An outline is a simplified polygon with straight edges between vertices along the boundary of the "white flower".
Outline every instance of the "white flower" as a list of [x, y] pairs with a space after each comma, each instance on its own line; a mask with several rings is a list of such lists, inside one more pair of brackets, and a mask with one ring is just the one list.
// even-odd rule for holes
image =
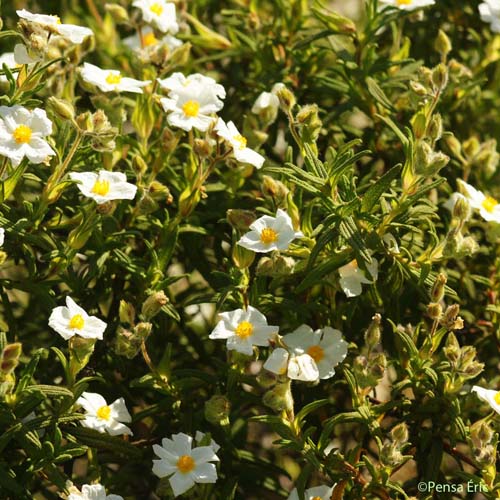
[[339, 269], [340, 279], [340, 284], [344, 292], [348, 298], [360, 295], [362, 291], [362, 284], [370, 284], [377, 280], [378, 274], [378, 263], [376, 259], [372, 259], [372, 262], [366, 265], [371, 276], [372, 280], [367, 279], [365, 272], [360, 269], [355, 259]]
[[88, 36], [93, 35], [93, 31], [88, 28], [70, 24], [62, 24], [60, 18], [54, 15], [46, 15], [34, 14], [24, 9], [22, 10], [17, 10], [16, 12], [19, 17], [28, 21], [42, 25], [44, 27], [49, 27], [59, 35], [75, 44], [80, 44]]
[[81, 422], [84, 427], [90, 428], [102, 433], [106, 432], [112, 436], [125, 434], [132, 435], [132, 430], [121, 422], [129, 422], [133, 421], [126, 407], [124, 398], [120, 398], [116, 400], [109, 406], [105, 399], [98, 393], [83, 392], [76, 402], [84, 408], [86, 412], [86, 418]]
[[473, 386], [471, 392], [475, 392], [480, 399], [488, 403], [494, 411], [500, 414], [500, 391], [491, 390], [483, 388], [479, 386]]
[[252, 355], [254, 345], [261, 346], [269, 346], [269, 341], [279, 330], [278, 326], [267, 325], [267, 320], [265, 316], [252, 306], [248, 306], [247, 310], [239, 309], [219, 314], [220, 320], [210, 335], [209, 339], [227, 339], [226, 345], [228, 350], [235, 350], [243, 354]]
[[4, 242], [5, 235], [5, 231], [4, 228], [0, 228], [0, 246], [3, 246]]
[[166, 33], [167, 32], [174, 34], [178, 32], [179, 28], [176, 18], [175, 4], [168, 2], [165, 0], [134, 0], [133, 5], [141, 10], [144, 21], [152, 25], [162, 32]]
[[142, 81], [127, 77], [123, 77], [119, 70], [102, 69], [90, 63], [84, 63], [83, 67], [81, 70], [81, 75], [84, 81], [96, 86], [103, 92], [109, 92], [113, 91], [118, 92], [126, 92], [143, 93], [142, 87], [144, 87], [151, 83], [151, 81]]
[[287, 374], [288, 378], [301, 381], [317, 381], [319, 378], [319, 370], [313, 358], [307, 354], [302, 354], [296, 355], [283, 348], [276, 348], [271, 354], [264, 364], [263, 367], [267, 370], [276, 374], [281, 375]]
[[293, 332], [284, 336], [282, 340], [287, 349], [279, 348], [274, 351], [264, 365], [265, 369], [281, 375], [285, 373], [292, 379], [308, 381], [331, 378], [335, 373], [335, 366], [345, 359], [347, 352], [347, 343], [343, 340], [341, 331], [328, 327], [314, 331], [307, 325], [303, 324]]
[[[3, 70], [3, 66], [4, 64], [11, 70], [13, 70], [19, 67], [19, 66], [15, 59], [14, 54], [13, 52], [7, 52], [9, 53], [5, 53], [0, 56], [0, 70]], [[6, 76], [7, 75], [2, 74], [1, 76], [0, 74], [0, 82], [7, 82], [8, 80]]]
[[55, 155], [55, 152], [43, 138], [52, 133], [52, 123], [47, 117], [46, 113], [43, 109], [37, 108], [30, 110], [18, 105], [10, 107], [0, 105], [0, 155], [8, 157], [14, 166], [18, 165], [25, 156], [33, 163], [41, 163], [49, 156]]
[[105, 489], [101, 484], [83, 485], [80, 492], [69, 480], [66, 485], [69, 493], [67, 500], [123, 500], [123, 496], [112, 494], [107, 496]]
[[408, 11], [412, 11], [420, 8], [428, 6], [435, 5], [435, 0], [380, 0], [379, 6], [382, 8], [390, 6], [396, 7], [402, 10]]
[[278, 111], [279, 105], [279, 99], [275, 93], [271, 92], [262, 92], [258, 97], [252, 107], [251, 111], [255, 114], [259, 114], [264, 111], [269, 109]]
[[101, 320], [94, 316], [89, 316], [86, 311], [77, 305], [69, 295], [66, 299], [66, 307], [60, 306], [54, 308], [49, 318], [49, 326], [62, 336], [66, 341], [75, 335], [78, 335], [84, 338], [93, 338], [102, 340], [107, 324]]
[[238, 162], [248, 163], [259, 169], [261, 168], [265, 160], [263, 156], [246, 146], [248, 140], [243, 136], [242, 136], [232, 121], [228, 122], [227, 124], [220, 118], [219, 118], [216, 125], [215, 130], [219, 136], [228, 141], [232, 148], [234, 156]]
[[33, 56], [28, 53], [27, 47], [23, 44], [16, 44], [14, 48], [14, 52], [13, 52], [16, 65], [18, 66], [26, 64], [31, 64], [44, 59], [40, 56]]
[[482, 21], [489, 23], [492, 31], [495, 32], [500, 33], [500, 0], [486, 0], [479, 5], [479, 11]]
[[175, 496], [179, 496], [188, 490], [196, 483], [215, 483], [217, 479], [217, 474], [215, 465], [208, 462], [220, 461], [211, 446], [205, 446], [192, 448], [192, 437], [182, 433], [172, 435], [172, 439], [164, 438], [161, 445], [153, 445], [153, 450], [160, 460], [153, 460], [153, 466], [152, 470], [154, 474], [161, 478], [169, 476], [169, 481]]
[[211, 78], [200, 74], [194, 74], [187, 77], [178, 72], [163, 80], [158, 80], [161, 87], [169, 91], [168, 98], [161, 98], [160, 102], [164, 110], [169, 112], [167, 120], [170, 125], [180, 128], [189, 132], [193, 127], [201, 131], [206, 131], [216, 118], [212, 115], [224, 107], [221, 99], [225, 98], [226, 93], [224, 87]]
[[84, 195], [95, 200], [98, 205], [112, 200], [125, 199], [133, 200], [136, 194], [137, 187], [130, 183], [126, 182], [126, 174], [119, 172], [112, 172], [105, 170], [100, 170], [99, 173], [90, 172], [74, 173], [68, 174], [71, 180], [78, 182], [77, 186]]
[[171, 52], [172, 51], [181, 46], [183, 42], [173, 36], [168, 34], [159, 39], [155, 35], [154, 31], [150, 28], [147, 27], [141, 30], [141, 36], [137, 33], [124, 39], [123, 43], [130, 48], [134, 50], [140, 50], [144, 48], [152, 47], [158, 44], [165, 44]]
[[291, 242], [296, 238], [301, 238], [304, 236], [302, 232], [294, 230], [290, 216], [282, 210], [278, 209], [275, 217], [265, 215], [253, 222], [249, 227], [250, 231], [241, 237], [237, 244], [255, 252], [266, 253], [275, 250], [287, 250]]
[[[334, 486], [330, 487], [323, 485], [324, 486], [319, 486], [308, 489], [304, 491], [304, 500], [330, 500], [333, 490]], [[299, 500], [297, 489], [295, 488], [291, 493], [287, 500]]]
[[470, 204], [473, 209], [477, 209], [482, 217], [489, 222], [493, 221], [494, 222], [500, 223], [500, 205], [496, 199], [490, 196], [487, 196], [469, 184], [459, 179], [458, 184], [461, 189], [464, 193]]

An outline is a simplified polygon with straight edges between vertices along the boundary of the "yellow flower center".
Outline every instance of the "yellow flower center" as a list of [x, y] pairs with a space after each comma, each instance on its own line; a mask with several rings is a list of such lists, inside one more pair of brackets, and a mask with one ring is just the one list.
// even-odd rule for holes
[[115, 85], [119, 84], [122, 78], [122, 76], [118, 73], [119, 74], [113, 73], [109, 73], [106, 78], [106, 82], [111, 85]]
[[307, 354], [312, 358], [313, 358], [316, 363], [320, 362], [324, 357], [324, 349], [318, 345], [313, 345], [307, 349]]
[[81, 314], [75, 314], [70, 320], [69, 324], [69, 328], [71, 328], [81, 330], [84, 326], [85, 322]]
[[262, 230], [260, 235], [260, 239], [262, 243], [268, 245], [273, 243], [277, 241], [278, 237], [278, 236], [277, 232], [273, 229], [267, 227]]
[[311, 499], [312, 500], [322, 500], [322, 498], [318, 496], [316, 496]]
[[96, 194], [102, 196], [104, 196], [109, 193], [110, 185], [109, 181], [97, 179], [92, 189], [92, 192]]
[[497, 200], [492, 197], [488, 196], [483, 200], [482, 204], [483, 208], [490, 213], [492, 213], [495, 208], [498, 204]]
[[60, 25], [61, 24], [62, 24], [61, 20], [59, 16], [54, 16], [55, 20], [55, 23]]
[[187, 455], [183, 455], [178, 459], [177, 464], [176, 464], [179, 471], [184, 474], [188, 473], [194, 469], [195, 467], [195, 462], [191, 456]]
[[158, 16], [159, 16], [162, 14], [163, 10], [163, 6], [157, 2], [150, 6], [150, 11], [154, 14]]
[[403, 5], [411, 5], [413, 0], [396, 0], [396, 3], [398, 6]]
[[239, 149], [245, 149], [245, 148], [247, 144], [247, 139], [241, 135], [237, 135], [233, 137], [233, 140], [239, 143]]
[[194, 117], [198, 116], [200, 106], [199, 102], [192, 100], [188, 100], [182, 105], [182, 109], [185, 115], [189, 117]]
[[246, 321], [241, 321], [243, 322], [239, 323], [235, 331], [236, 335], [242, 339], [244, 339], [252, 335], [253, 331], [253, 326], [250, 322]]
[[111, 413], [111, 408], [108, 406], [106, 405], [99, 408], [96, 413], [97, 417], [106, 421], [110, 419]]
[[153, 32], [151, 32], [144, 35], [143, 34], [142, 41], [143, 45], [146, 47], [154, 45], [158, 42], [158, 40]]
[[20, 125], [14, 130], [13, 135], [13, 137], [17, 144], [29, 143], [31, 139], [32, 133], [32, 129], [29, 127], [25, 125]]
[[500, 405], [500, 391], [496, 393], [494, 397], [495, 402]]

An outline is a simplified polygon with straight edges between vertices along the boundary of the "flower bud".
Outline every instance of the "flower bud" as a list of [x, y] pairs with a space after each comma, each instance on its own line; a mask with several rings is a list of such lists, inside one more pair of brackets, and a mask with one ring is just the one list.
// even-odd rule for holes
[[129, 323], [127, 324], [133, 325], [135, 321], [135, 309], [133, 305], [129, 303], [124, 300], [120, 300], [119, 307], [119, 316], [120, 322], [125, 323]]
[[428, 306], [428, 313], [430, 318], [434, 320], [440, 318], [442, 313], [442, 308], [440, 304], [438, 303], [430, 303]]
[[158, 314], [163, 306], [168, 303], [168, 299], [163, 291], [159, 291], [152, 294], [145, 300], [142, 306], [141, 313], [144, 318], [148, 321]]
[[455, 335], [451, 331], [448, 335], [445, 346], [443, 350], [445, 356], [454, 366], [460, 358], [461, 349], [457, 339]]
[[467, 157], [471, 158], [473, 157], [479, 152], [480, 148], [480, 144], [479, 140], [475, 137], [473, 136], [463, 142], [462, 147], [464, 152]]
[[454, 205], [452, 214], [454, 218], [459, 219], [461, 221], [465, 221], [469, 219], [470, 215], [470, 204], [468, 200], [464, 197], [458, 197]]
[[229, 224], [235, 229], [241, 232], [246, 232], [249, 230], [249, 226], [256, 220], [256, 216], [254, 212], [249, 210], [235, 209], [229, 209], [226, 213], [226, 218]]
[[245, 269], [249, 267], [253, 262], [255, 258], [255, 253], [250, 250], [243, 247], [235, 243], [232, 248], [232, 259], [236, 267], [240, 269]]
[[455, 136], [450, 133], [446, 133], [444, 137], [445, 142], [448, 147], [452, 153], [453, 154], [458, 157], [460, 157], [461, 156], [462, 146], [460, 142]]
[[387, 361], [386, 356], [382, 353], [378, 353], [370, 358], [369, 363], [369, 375], [377, 381], [381, 379], [384, 375], [386, 370], [387, 365]]
[[441, 63], [432, 70], [432, 80], [437, 90], [443, 90], [446, 86], [448, 82], [448, 70], [445, 64]]
[[293, 410], [293, 398], [291, 392], [291, 385], [289, 380], [284, 383], [278, 383], [275, 387], [264, 394], [263, 399], [264, 404], [272, 409], [277, 412], [285, 411], [289, 412]]
[[132, 159], [132, 165], [135, 171], [138, 175], [142, 175], [143, 174], [147, 171], [148, 167], [148, 166], [144, 160], [140, 155], [135, 155]]
[[133, 359], [140, 351], [142, 342], [142, 338], [131, 331], [118, 326], [116, 339], [115, 344], [115, 351], [117, 355], [124, 356], [129, 359]]
[[11, 374], [18, 365], [22, 350], [22, 343], [12, 343], [5, 346], [1, 354], [0, 361], [0, 371], [3, 376]]
[[277, 204], [281, 205], [289, 192], [289, 190], [282, 182], [275, 179], [267, 175], [264, 175], [261, 189], [264, 195], [267, 195], [275, 199]]
[[176, 148], [179, 141], [179, 137], [170, 129], [168, 127], [164, 127], [161, 139], [162, 148], [168, 153], [173, 152]]
[[413, 92], [419, 96], [424, 96], [428, 94], [428, 90], [425, 86], [418, 82], [414, 81], [410, 81], [410, 87]]
[[127, 10], [123, 7], [117, 4], [112, 4], [106, 3], [104, 7], [107, 13], [108, 12], [117, 24], [126, 24], [129, 22], [129, 18]]
[[430, 138], [434, 141], [438, 140], [442, 137], [443, 129], [442, 123], [442, 119], [440, 114], [435, 114], [432, 118], [429, 125], [428, 130], [428, 134]]
[[365, 342], [367, 346], [370, 350], [380, 342], [381, 334], [381, 327], [380, 329], [381, 321], [381, 315], [377, 312], [372, 318], [372, 320], [368, 328], [365, 333]]
[[391, 431], [391, 437], [394, 442], [400, 445], [405, 444], [408, 440], [409, 435], [408, 428], [405, 422], [402, 422], [394, 427]]
[[231, 404], [227, 397], [222, 395], [214, 395], [205, 403], [204, 414], [206, 420], [210, 423], [214, 425], [218, 425], [223, 426], [229, 425], [229, 417], [231, 409]]
[[134, 333], [136, 333], [141, 339], [142, 340], [146, 340], [152, 330], [152, 324], [148, 322], [139, 322], [134, 329]]
[[48, 98], [47, 102], [52, 111], [60, 118], [64, 120], [69, 120], [73, 121], [75, 116], [75, 111], [73, 105], [68, 101], [52, 96]]
[[79, 372], [87, 365], [94, 350], [94, 347], [97, 339], [93, 338], [86, 338], [76, 335], [71, 337], [68, 344], [70, 354], [69, 367], [69, 372], [72, 379], [74, 380]]
[[301, 135], [304, 142], [309, 143], [314, 143], [319, 136], [323, 124], [319, 118], [318, 107], [315, 103], [311, 105], [302, 106], [296, 116], [296, 120], [301, 128]]
[[260, 386], [267, 389], [272, 387], [277, 384], [278, 377], [277, 375], [267, 370], [263, 369], [256, 378], [256, 379]]
[[212, 151], [212, 147], [211, 147], [209, 142], [203, 139], [196, 138], [194, 141], [193, 150], [195, 154], [201, 158], [206, 158], [210, 155]]
[[436, 303], [442, 300], [444, 296], [445, 286], [447, 280], [447, 276], [440, 272], [437, 276], [431, 292], [431, 298], [432, 302]]
[[296, 103], [296, 99], [294, 95], [287, 87], [284, 86], [277, 89], [276, 94], [279, 100], [280, 104], [280, 108], [286, 113], [291, 113]]
[[458, 315], [460, 308], [458, 304], [454, 304], [447, 307], [447, 308], [441, 320], [441, 324], [449, 330], [459, 330], [463, 328], [463, 319]]
[[445, 59], [448, 54], [452, 49], [451, 41], [444, 31], [440, 29], [437, 37], [435, 41], [435, 48], [438, 53], [442, 56], [442, 59]]

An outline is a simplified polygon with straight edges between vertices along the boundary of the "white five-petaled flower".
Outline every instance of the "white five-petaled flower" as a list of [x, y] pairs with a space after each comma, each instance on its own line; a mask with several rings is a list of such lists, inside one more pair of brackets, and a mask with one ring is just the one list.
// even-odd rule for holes
[[380, 0], [379, 6], [382, 8], [390, 6], [396, 7], [402, 10], [411, 11], [428, 6], [435, 5], [435, 0]]
[[194, 127], [202, 132], [206, 131], [216, 118], [212, 116], [224, 106], [222, 100], [226, 95], [224, 87], [211, 78], [200, 74], [194, 74], [187, 77], [178, 72], [168, 78], [158, 81], [161, 87], [169, 91], [168, 98], [161, 98], [160, 102], [165, 112], [169, 112], [167, 120], [170, 125], [189, 131]]
[[339, 269], [340, 279], [340, 284], [344, 292], [348, 298], [360, 295], [362, 291], [362, 284], [371, 284], [378, 279], [378, 263], [376, 259], [372, 258], [372, 262], [365, 264], [373, 280], [367, 278], [364, 271], [360, 269], [356, 260], [355, 259]]
[[494, 411], [500, 414], [500, 391], [491, 390], [489, 389], [483, 388], [479, 386], [473, 386], [470, 392], [475, 392], [480, 399], [488, 403]]
[[70, 296], [66, 296], [66, 307], [60, 306], [54, 308], [49, 318], [49, 326], [62, 336], [66, 341], [75, 335], [78, 335], [84, 338], [93, 338], [102, 340], [107, 324], [103, 321], [94, 316], [89, 316], [86, 311], [77, 305]]
[[46, 113], [43, 109], [37, 108], [33, 110], [29, 110], [19, 105], [9, 107], [0, 105], [0, 155], [8, 157], [12, 162], [13, 165], [18, 165], [25, 156], [33, 163], [41, 163], [49, 156], [55, 155], [54, 151], [44, 139], [44, 138], [52, 133], [52, 123], [47, 117]]
[[147, 23], [151, 24], [163, 33], [169, 32], [172, 34], [178, 33], [179, 27], [176, 18], [175, 4], [164, 0], [134, 0], [132, 5], [141, 10], [143, 19]]
[[489, 23], [492, 31], [495, 32], [500, 33], [500, 0], [484, 0], [484, 2], [479, 5], [479, 11], [482, 21]]
[[130, 183], [126, 182], [126, 174], [119, 172], [112, 172], [105, 170], [100, 170], [99, 173], [92, 172], [70, 173], [69, 176], [71, 180], [78, 182], [77, 186], [84, 195], [95, 200], [98, 205], [112, 200], [126, 199], [133, 200], [136, 194], [137, 187]]
[[215, 130], [219, 136], [226, 140], [232, 147], [234, 156], [237, 161], [250, 164], [259, 169], [261, 168], [265, 160], [263, 156], [251, 149], [247, 147], [247, 140], [238, 130], [232, 121], [230, 121], [226, 124], [221, 118], [219, 118], [216, 125]]
[[123, 500], [122, 496], [113, 494], [107, 495], [105, 488], [101, 484], [83, 485], [81, 491], [76, 488], [69, 480], [66, 485], [67, 490], [68, 488], [69, 494], [66, 500]]
[[[206, 434], [200, 431], [196, 431], [195, 438], [196, 444], [199, 445], [202, 441], [204, 438]], [[212, 438], [210, 442], [208, 445], [209, 446], [213, 448], [214, 453], [217, 453], [220, 448], [220, 447]]]
[[169, 481], [175, 496], [179, 496], [188, 490], [196, 483], [215, 483], [217, 479], [217, 474], [215, 465], [209, 462], [220, 461], [211, 446], [204, 446], [192, 448], [192, 437], [182, 433], [172, 435], [172, 439], [166, 438], [162, 439], [162, 445], [153, 445], [153, 450], [160, 460], [153, 460], [153, 466], [152, 470], [154, 474], [161, 478], [169, 476]]
[[[304, 491], [304, 500], [330, 500], [333, 490], [334, 486], [330, 487], [325, 485], [310, 488]], [[287, 500], [299, 500], [298, 492], [296, 488], [294, 488]]]
[[171, 52], [172, 51], [181, 46], [183, 42], [172, 35], [168, 34], [160, 38], [156, 37], [153, 29], [146, 27], [141, 30], [141, 34], [137, 33], [124, 39], [123, 38], [123, 43], [130, 48], [137, 51], [158, 45], [159, 44], [165, 44]]
[[265, 215], [253, 222], [249, 227], [250, 231], [241, 237], [237, 244], [255, 252], [266, 253], [275, 250], [287, 250], [291, 242], [296, 238], [301, 238], [305, 235], [300, 231], [295, 231], [290, 217], [285, 211], [278, 209], [275, 217]]
[[249, 305], [246, 310], [242, 309], [221, 313], [219, 315], [221, 319], [208, 338], [213, 339], [227, 339], [226, 345], [228, 350], [235, 350], [243, 354], [252, 355], [254, 345], [261, 346], [269, 346], [269, 341], [279, 330], [278, 326], [268, 325], [266, 317], [256, 309]]
[[83, 392], [81, 396], [77, 400], [77, 404], [81, 405], [86, 411], [86, 418], [81, 422], [84, 427], [90, 428], [102, 433], [106, 432], [111, 435], [133, 434], [130, 428], [123, 424], [123, 422], [130, 423], [132, 420], [131, 416], [126, 407], [124, 398], [117, 399], [112, 404], [108, 405], [104, 397], [97, 393]]
[[45, 28], [49, 27], [59, 35], [75, 44], [80, 44], [88, 36], [93, 35], [93, 31], [88, 28], [70, 24], [63, 24], [58, 16], [52, 15], [34, 14], [24, 9], [16, 11], [17, 15], [22, 19], [42, 25]]
[[118, 70], [102, 69], [90, 63], [84, 63], [83, 67], [81, 70], [81, 75], [84, 81], [93, 85], [94, 85], [104, 92], [124, 92], [143, 93], [142, 87], [144, 87], [151, 83], [151, 81], [142, 81], [127, 77], [122, 76], [121, 72]]
[[478, 210], [481, 216], [487, 221], [500, 223], [500, 205], [496, 199], [490, 196], [487, 196], [469, 184], [459, 179], [458, 182], [459, 187], [469, 202], [472, 208]]
[[287, 349], [276, 348], [265, 363], [264, 368], [274, 373], [281, 375], [286, 373], [289, 378], [297, 380], [308, 381], [331, 378], [335, 373], [335, 366], [345, 359], [347, 352], [347, 343], [343, 340], [341, 331], [328, 327], [314, 331], [307, 325], [303, 324], [293, 332], [284, 336], [282, 340]]

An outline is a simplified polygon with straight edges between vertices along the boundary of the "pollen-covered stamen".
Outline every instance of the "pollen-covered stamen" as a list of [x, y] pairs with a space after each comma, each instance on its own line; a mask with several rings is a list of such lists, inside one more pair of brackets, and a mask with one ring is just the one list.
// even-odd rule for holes
[[179, 458], [176, 465], [178, 470], [182, 473], [185, 474], [191, 472], [195, 467], [195, 462], [194, 460], [191, 456], [187, 455], [183, 455], [179, 457]]
[[148, 47], [154, 45], [158, 42], [158, 40], [153, 32], [151, 32], [142, 36], [142, 42], [144, 47]]
[[118, 85], [120, 82], [122, 78], [122, 76], [118, 73], [112, 73], [110, 72], [105, 79], [108, 84], [113, 85]]
[[16, 143], [19, 144], [29, 143], [31, 139], [32, 134], [32, 130], [29, 126], [25, 125], [19, 125], [14, 131], [12, 135]]
[[482, 206], [487, 212], [492, 213], [497, 205], [498, 205], [498, 202], [495, 198], [488, 196], [482, 201]]
[[101, 179], [97, 179], [92, 189], [92, 192], [99, 195], [104, 196], [109, 193], [110, 185], [109, 181]]
[[243, 136], [240, 134], [233, 137], [233, 140], [239, 144], [238, 148], [241, 150], [246, 148], [247, 143], [247, 139]]
[[246, 321], [241, 321], [238, 325], [235, 330], [236, 335], [242, 339], [248, 338], [248, 337], [252, 335], [253, 331], [253, 326], [250, 322]]
[[398, 6], [403, 5], [411, 5], [413, 1], [414, 0], [396, 0], [396, 3]]
[[322, 500], [322, 498], [318, 496], [316, 496], [311, 499], [312, 500]]
[[184, 113], [187, 117], [197, 117], [199, 113], [200, 103], [194, 100], [188, 100], [182, 105], [182, 109]]
[[278, 234], [274, 229], [266, 227], [261, 231], [260, 235], [260, 239], [262, 243], [268, 245], [273, 243], [277, 241], [278, 237]]
[[317, 345], [313, 345], [308, 348], [306, 352], [312, 358], [313, 358], [316, 363], [320, 362], [324, 357], [324, 350], [321, 346]]
[[494, 397], [495, 402], [499, 405], [500, 405], [500, 391], [496, 393]]
[[96, 413], [97, 417], [106, 421], [110, 419], [111, 413], [111, 408], [108, 406], [106, 405], [99, 408]]
[[160, 16], [163, 12], [163, 6], [161, 5], [157, 2], [156, 2], [150, 6], [150, 11], [154, 14], [158, 16]]
[[79, 330], [83, 329], [85, 323], [84, 319], [81, 314], [77, 314], [71, 317], [69, 324], [69, 328], [73, 328]]

